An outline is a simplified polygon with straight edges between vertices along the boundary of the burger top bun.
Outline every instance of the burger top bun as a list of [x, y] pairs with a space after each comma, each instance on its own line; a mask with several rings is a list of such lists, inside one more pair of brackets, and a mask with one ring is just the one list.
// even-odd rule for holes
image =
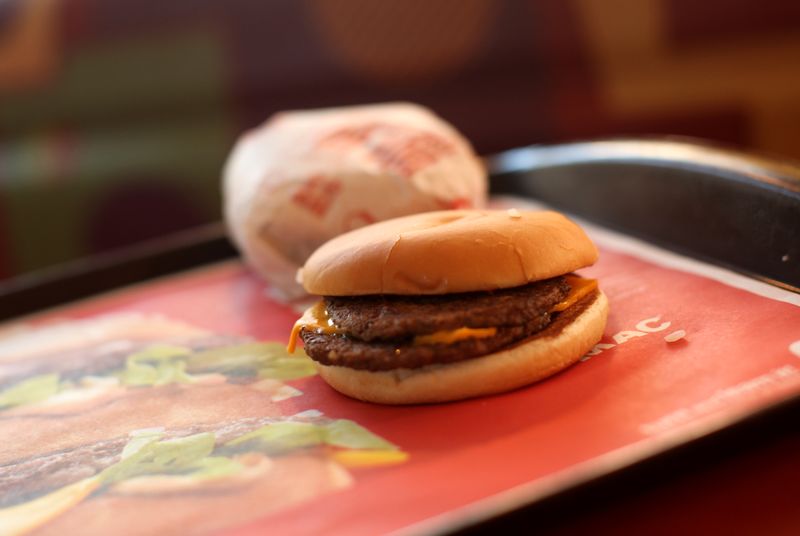
[[565, 274], [594, 263], [598, 257], [597, 249], [581, 228], [563, 215], [552, 211], [526, 212], [513, 210], [464, 210], [438, 211], [397, 218], [352, 231], [330, 240], [313, 253], [299, 274], [306, 291], [314, 294], [338, 296], [377, 294], [439, 294], [508, 288]]

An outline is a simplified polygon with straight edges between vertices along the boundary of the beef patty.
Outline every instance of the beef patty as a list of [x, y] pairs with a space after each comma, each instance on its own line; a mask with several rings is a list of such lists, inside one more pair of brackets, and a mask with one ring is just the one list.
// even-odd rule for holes
[[336, 326], [352, 337], [364, 341], [399, 341], [405, 338], [464, 327], [476, 328], [525, 325], [540, 319], [555, 305], [568, 295], [570, 288], [563, 276], [522, 286], [491, 291], [432, 296], [377, 295], [349, 297], [324, 297], [328, 314]]
[[[468, 302], [459, 301], [462, 309], [444, 307], [440, 309], [429, 306], [436, 297], [425, 297], [423, 307], [435, 315], [441, 312], [441, 317], [427, 322], [424, 317], [419, 320], [409, 320], [408, 324], [421, 321], [426, 324], [425, 334], [442, 329], [456, 329], [465, 325], [472, 327], [497, 327], [497, 332], [493, 336], [481, 338], [469, 338], [447, 344], [413, 344], [413, 336], [407, 336], [393, 340], [378, 340], [366, 341], [350, 335], [345, 336], [307, 330], [301, 331], [306, 353], [313, 359], [325, 365], [335, 365], [358, 369], [376, 371], [404, 368], [417, 368], [433, 364], [451, 363], [492, 353], [534, 336], [554, 335], [596, 299], [598, 292], [593, 292], [563, 312], [555, 314], [552, 320], [549, 310], [569, 293], [569, 287], [561, 277], [556, 279], [507, 290], [516, 294], [517, 298], [528, 295], [529, 287], [537, 287], [541, 292], [531, 300], [539, 302], [539, 308], [532, 313], [527, 309], [522, 323], [507, 325], [500, 323], [514, 318], [507, 310], [518, 311], [524, 309], [506, 294], [505, 304], [508, 308], [492, 311], [490, 303], [485, 303], [486, 296], [496, 293], [473, 293], [486, 309], [481, 323], [472, 314]], [[406, 322], [402, 320], [397, 322], [385, 321], [388, 326], [402, 325]], [[470, 323], [454, 323], [459, 314]], [[561, 280], [554, 286], [562, 290], [553, 292], [553, 281]], [[414, 298], [404, 297], [404, 304], [411, 307], [408, 303]], [[435, 323], [437, 327], [432, 329], [426, 325], [430, 322]], [[453, 323], [447, 324], [440, 322], [441, 318]], [[466, 294], [457, 299], [463, 301]]]

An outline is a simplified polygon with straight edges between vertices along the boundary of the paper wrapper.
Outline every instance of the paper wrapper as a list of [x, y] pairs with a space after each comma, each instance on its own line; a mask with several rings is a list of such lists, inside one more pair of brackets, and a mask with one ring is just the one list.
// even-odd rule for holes
[[306, 295], [295, 279], [298, 269], [316, 248], [335, 236], [370, 223], [414, 213], [452, 208], [480, 208], [485, 204], [487, 189], [486, 171], [467, 140], [451, 126], [425, 108], [413, 104], [397, 103], [320, 110], [278, 113], [260, 127], [243, 135], [232, 152], [224, 173], [225, 218], [232, 238], [250, 265], [270, 282], [281, 299], [290, 300]]

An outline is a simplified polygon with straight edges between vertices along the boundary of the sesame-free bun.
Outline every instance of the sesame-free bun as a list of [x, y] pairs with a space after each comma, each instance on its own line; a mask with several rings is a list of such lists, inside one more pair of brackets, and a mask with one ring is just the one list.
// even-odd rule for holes
[[597, 249], [579, 226], [559, 213], [550, 211], [462, 210], [449, 210], [424, 213], [394, 219], [367, 226], [334, 238], [317, 249], [307, 261], [300, 274], [304, 288], [312, 294], [336, 296], [378, 294], [439, 294], [508, 288], [565, 274], [594, 263], [598, 256]]
[[321, 377], [337, 391], [363, 401], [386, 404], [412, 404], [445, 402], [509, 391], [546, 378], [573, 364], [592, 348], [602, 336], [608, 313], [608, 301], [601, 291], [594, 301], [575, 318], [555, 334], [535, 337], [499, 352], [450, 364], [431, 365], [417, 369], [399, 369], [375, 372], [344, 367], [316, 364]]

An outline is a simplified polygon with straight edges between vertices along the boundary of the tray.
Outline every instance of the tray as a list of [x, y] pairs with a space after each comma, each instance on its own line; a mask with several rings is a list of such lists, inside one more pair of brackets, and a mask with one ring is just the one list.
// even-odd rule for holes
[[[585, 223], [602, 250], [602, 260], [585, 274], [599, 279], [612, 304], [612, 316], [602, 344], [578, 365], [547, 381], [509, 394], [444, 405], [392, 408], [362, 404], [332, 392], [303, 364], [286, 365], [278, 346], [258, 346], [259, 341], [284, 343], [297, 311], [268, 299], [263, 284], [235, 259], [120, 290], [4, 325], [0, 375], [38, 379], [45, 393], [56, 372], [58, 393], [5, 407], [0, 415], [1, 436], [20, 438], [0, 449], [2, 464], [20, 474], [22, 460], [40, 483], [55, 471], [36, 472], [35, 459], [97, 460], [99, 451], [107, 453], [76, 487], [51, 485], [20, 498], [20, 487], [1, 494], [0, 525], [48, 532], [179, 532], [187, 527], [238, 534], [280, 533], [431, 533], [484, 531], [531, 523], [542, 529], [576, 510], [629, 496], [646, 478], [662, 480], [679, 465], [688, 468], [748, 446], [742, 437], [774, 438], [796, 418], [800, 388], [800, 296], [736, 272], [670, 252], [643, 240]], [[513, 169], [495, 169], [495, 192], [525, 193], [515, 187], [547, 180], [518, 165]], [[620, 229], [629, 223], [624, 211], [605, 214]], [[528, 199], [497, 197], [498, 206], [525, 206]], [[42, 358], [45, 346], [60, 343], [57, 361]], [[196, 455], [171, 460], [175, 444]], [[275, 434], [290, 429], [293, 443], [276, 443]], [[767, 277], [790, 287], [794, 280], [772, 272]], [[142, 469], [151, 455], [169, 463]], [[669, 343], [664, 337], [682, 330], [686, 336]], [[36, 290], [22, 285], [10, 299]], [[87, 375], [81, 366], [106, 363]], [[140, 261], [133, 255], [120, 265], [131, 267]], [[575, 211], [555, 196], [547, 201]], [[728, 178], [709, 182], [724, 189]], [[218, 248], [219, 237], [205, 237]], [[736, 269], [752, 272], [753, 263]]]

